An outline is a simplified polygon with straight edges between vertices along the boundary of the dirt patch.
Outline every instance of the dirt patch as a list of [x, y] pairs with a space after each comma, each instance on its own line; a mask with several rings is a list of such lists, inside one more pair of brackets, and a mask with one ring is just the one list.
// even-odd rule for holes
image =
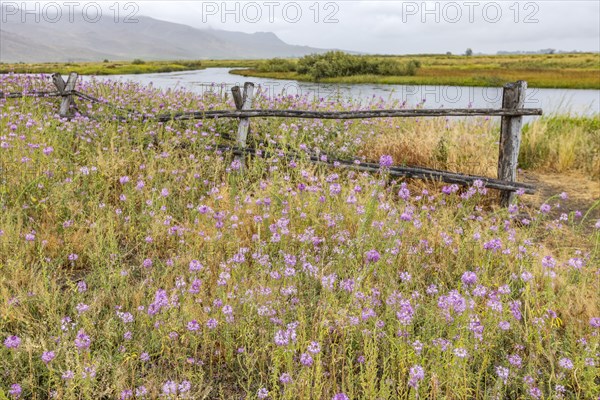
[[[519, 180], [526, 183], [531, 183], [537, 186], [537, 192], [533, 195], [523, 196], [524, 203], [537, 208], [542, 204], [552, 197], [560, 194], [566, 192], [569, 197], [565, 200], [560, 200], [561, 205], [560, 209], [556, 209], [557, 216], [561, 213], [568, 213], [579, 211], [585, 215], [588, 210], [600, 199], [600, 181], [584, 176], [580, 173], [549, 173], [526, 171], [520, 173]], [[594, 221], [600, 217], [600, 207], [595, 207], [587, 217], [589, 221]]]

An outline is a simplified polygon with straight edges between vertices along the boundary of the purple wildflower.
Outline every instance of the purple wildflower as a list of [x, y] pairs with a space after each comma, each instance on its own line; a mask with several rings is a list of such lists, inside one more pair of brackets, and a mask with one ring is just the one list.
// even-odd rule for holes
[[69, 380], [74, 378], [74, 372], [70, 370], [68, 370], [64, 372], [61, 377], [64, 380]]
[[518, 368], [520, 368], [522, 365], [522, 359], [519, 355], [515, 354], [508, 356], [508, 360], [510, 364]]
[[501, 366], [496, 366], [496, 373], [499, 378], [506, 384], [509, 376], [509, 369]]
[[41, 357], [42, 361], [47, 364], [52, 361], [55, 357], [55, 353], [52, 351], [46, 351], [45, 353], [44, 351]]
[[15, 349], [19, 347], [21, 343], [21, 339], [17, 336], [15, 335], [11, 335], [13, 336], [9, 336], [5, 339], [4, 344], [7, 348], [13, 348]]
[[282, 373], [279, 379], [279, 380], [281, 383], [285, 385], [290, 383], [292, 380], [291, 376], [287, 373]]
[[521, 279], [525, 282], [527, 282], [534, 278], [532, 273], [528, 271], [524, 271], [521, 275]]
[[188, 392], [191, 390], [191, 384], [189, 381], [185, 380], [183, 380], [178, 386], [178, 390], [180, 394]]
[[239, 170], [240, 169], [242, 164], [241, 163], [240, 161], [236, 159], [230, 165], [231, 169], [235, 171]]
[[269, 393], [267, 389], [263, 387], [264, 388], [260, 388], [257, 393], [257, 397], [260, 399], [264, 399], [268, 397]]
[[117, 312], [117, 316], [121, 319], [124, 324], [131, 323], [133, 322], [134, 318], [132, 314], [128, 312], [122, 313], [124, 312]]
[[16, 383], [11, 385], [11, 390], [10, 388], [9, 393], [12, 397], [16, 399], [20, 397], [22, 392], [22, 389], [20, 385]]
[[517, 300], [511, 302], [510, 303], [509, 307], [514, 318], [519, 321], [522, 317], [522, 314], [520, 309], [521, 307], [521, 301]]
[[374, 249], [373, 249], [366, 252], [366, 258], [367, 262], [373, 263], [378, 261], [380, 259], [380, 255], [378, 251]]
[[305, 366], [311, 366], [313, 363], [313, 358], [307, 353], [302, 353], [300, 357], [300, 362]]
[[530, 396], [535, 399], [539, 399], [542, 395], [542, 391], [537, 387], [531, 387], [529, 391]]
[[198, 260], [191, 260], [189, 264], [189, 269], [191, 272], [200, 270], [204, 267], [203, 266]]
[[196, 331], [200, 329], [200, 324], [195, 320], [193, 320], [189, 322], [188, 321], [187, 328], [190, 331]]
[[206, 326], [210, 329], [215, 329], [217, 327], [218, 323], [217, 319], [211, 318], [206, 322]]
[[348, 396], [344, 393], [338, 393], [334, 395], [331, 400], [350, 400]]
[[495, 252], [498, 250], [502, 249], [502, 241], [498, 238], [496, 238], [484, 243], [483, 247], [487, 250], [492, 250], [490, 251]]
[[320, 344], [317, 342], [314, 341], [309, 344], [308, 349], [307, 349], [309, 353], [315, 354], [319, 353], [321, 349]]
[[76, 346], [80, 349], [86, 349], [90, 347], [91, 341], [90, 337], [85, 333], [84, 329], [80, 329], [77, 334], [75, 341], [74, 341]]
[[157, 314], [162, 308], [169, 306], [168, 296], [165, 290], [161, 289], [158, 289], [155, 294], [154, 300], [155, 301], [148, 306], [148, 314], [153, 315]]
[[401, 299], [399, 302], [400, 309], [396, 312], [396, 316], [399, 320], [400, 324], [406, 326], [411, 324], [413, 319], [414, 314], [414, 310], [409, 300], [405, 299]]
[[87, 289], [87, 285], [85, 281], [79, 281], [77, 285], [78, 292], [81, 293], [85, 292]]
[[162, 391], [163, 395], [169, 396], [170, 395], [176, 395], [177, 393], [177, 383], [173, 381], [169, 380], [170, 381], [165, 382], [162, 387]]
[[380, 163], [380, 167], [385, 168], [389, 167], [393, 165], [393, 158], [389, 155], [382, 155], [380, 158], [379, 165]]
[[406, 183], [404, 181], [401, 185], [401, 187], [398, 192], [398, 196], [402, 199], [404, 200], [408, 200], [410, 197], [410, 191], [407, 187]]
[[455, 348], [454, 351], [454, 355], [460, 358], [465, 358], [468, 356], [468, 352], [463, 348]]
[[565, 369], [570, 370], [574, 367], [572, 360], [571, 360], [568, 358], [561, 358], [558, 363], [560, 367]]
[[477, 276], [475, 272], [470, 271], [466, 271], [462, 276], [461, 278], [462, 282], [466, 285], [472, 285], [476, 283], [477, 281]]
[[280, 330], [275, 333], [274, 340], [275, 344], [279, 346], [285, 346], [289, 344], [289, 336], [288, 336], [286, 331], [282, 330]]
[[89, 309], [89, 305], [83, 303], [79, 303], [76, 307], [76, 311], [77, 310], [79, 315], [83, 314], [85, 312]]
[[424, 372], [423, 368], [419, 365], [414, 365], [414, 366], [410, 368], [409, 375], [409, 386], [416, 388], [418, 387], [420, 381], [424, 379]]

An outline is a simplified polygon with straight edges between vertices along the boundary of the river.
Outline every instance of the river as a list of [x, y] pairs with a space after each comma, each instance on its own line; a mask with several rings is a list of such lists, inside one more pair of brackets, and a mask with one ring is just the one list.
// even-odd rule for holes
[[[201, 70], [180, 72], [126, 75], [113, 75], [107, 79], [138, 82], [145, 85], [149, 84], [162, 89], [184, 89], [200, 94], [206, 91], [221, 90], [228, 90], [235, 85], [243, 85], [243, 81], [252, 81], [270, 96], [283, 94], [294, 95], [307, 95], [312, 98], [331, 100], [350, 98], [364, 102], [380, 99], [388, 100], [392, 99], [406, 102], [406, 107], [410, 108], [420, 106], [427, 108], [500, 108], [503, 89], [494, 87], [479, 87], [407, 85], [359, 84], [320, 84], [267, 78], [245, 77], [228, 73], [233, 68], [208, 68]], [[545, 115], [552, 114], [591, 115], [600, 113], [600, 90], [562, 89], [548, 89], [528, 88], [525, 107], [532, 108], [542, 108]]]

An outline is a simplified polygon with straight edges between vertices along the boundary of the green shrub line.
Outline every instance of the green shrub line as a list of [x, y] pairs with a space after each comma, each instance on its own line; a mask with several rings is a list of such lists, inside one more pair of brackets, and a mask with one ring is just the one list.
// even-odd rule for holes
[[261, 63], [257, 70], [261, 72], [296, 72], [300, 74], [310, 76], [312, 80], [319, 81], [324, 78], [346, 77], [350, 76], [361, 75], [402, 76], [414, 76], [421, 65], [420, 61], [416, 60], [411, 60], [404, 62], [392, 59], [387, 59], [373, 58], [372, 56], [354, 55], [339, 51], [330, 51], [325, 53], [308, 55], [301, 58], [296, 61], [285, 59], [276, 58], [267, 60]]

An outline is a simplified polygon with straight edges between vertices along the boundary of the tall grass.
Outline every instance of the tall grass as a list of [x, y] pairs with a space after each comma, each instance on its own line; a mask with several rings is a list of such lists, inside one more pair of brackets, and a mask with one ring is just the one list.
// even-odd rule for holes
[[556, 172], [564, 172], [572, 170], [579, 170], [593, 178], [600, 179], [600, 116], [583, 117], [554, 115], [556, 116], [543, 117], [524, 127], [523, 138], [519, 162], [523, 168], [534, 169], [544, 169]]
[[[333, 121], [274, 119], [252, 120], [252, 145], [276, 152], [273, 157], [247, 159], [244, 174], [230, 154], [214, 148], [236, 132], [236, 121], [141, 122], [121, 123], [104, 117], [114, 110], [102, 104], [84, 109], [100, 121], [81, 116], [69, 121], [56, 117], [56, 99], [0, 100], [0, 341], [0, 397], [35, 399], [128, 398], [412, 399], [567, 398], [592, 399], [598, 392], [600, 320], [599, 275], [600, 225], [575, 213], [553, 218], [562, 198], [551, 198], [538, 211], [518, 204], [506, 210], [484, 205], [490, 193], [480, 186], [469, 188], [424, 186], [391, 181], [384, 170], [378, 176], [316, 166], [303, 157], [288, 162], [273, 143], [345, 156], [361, 151], [368, 158], [391, 152], [396, 162], [456, 163], [460, 170], [470, 164], [455, 157], [459, 150], [478, 152], [483, 144], [493, 141], [495, 127], [483, 119], [469, 125], [460, 121]], [[206, 93], [200, 98], [183, 91], [162, 92], [133, 84], [88, 82], [77, 89], [115, 103], [149, 113], [179, 110], [233, 108], [233, 101], [221, 92]], [[313, 102], [301, 97], [259, 97], [258, 108], [349, 109], [357, 105], [344, 102]], [[41, 89], [45, 84], [32, 77], [3, 76], [0, 80], [0, 90]], [[424, 153], [409, 154], [410, 147], [370, 149], [379, 136], [389, 147], [398, 139], [420, 138]], [[467, 132], [482, 140], [460, 137]]]

